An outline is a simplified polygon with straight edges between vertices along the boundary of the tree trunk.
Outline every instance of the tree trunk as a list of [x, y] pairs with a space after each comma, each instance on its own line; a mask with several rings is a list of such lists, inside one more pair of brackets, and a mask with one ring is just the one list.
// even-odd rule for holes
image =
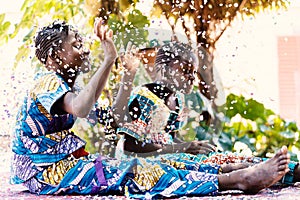
[[217, 108], [214, 102], [214, 100], [216, 97], [217, 93], [217, 89], [214, 81], [213, 74], [214, 76], [213, 67], [213, 57], [207, 50], [200, 46], [199, 48], [198, 46], [198, 53], [199, 67], [197, 71], [197, 75], [199, 79], [199, 84], [198, 82], [199, 90], [200, 92], [212, 102], [213, 108]]

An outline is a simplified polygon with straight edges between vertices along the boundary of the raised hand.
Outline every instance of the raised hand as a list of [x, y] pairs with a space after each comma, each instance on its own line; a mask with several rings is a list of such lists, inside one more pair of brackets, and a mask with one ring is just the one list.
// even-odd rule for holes
[[99, 39], [100, 39], [102, 48], [103, 48], [104, 52], [105, 59], [110, 59], [114, 60], [116, 59], [118, 55], [114, 43], [112, 39], [113, 35], [113, 32], [110, 28], [109, 30], [107, 25], [103, 25], [103, 21], [102, 18], [97, 18], [95, 19], [94, 28], [94, 32]]
[[122, 64], [125, 69], [126, 74], [127, 73], [131, 73], [136, 71], [140, 63], [141, 58], [141, 54], [139, 53], [138, 52], [138, 48], [130, 42], [127, 45], [125, 53], [120, 56]]

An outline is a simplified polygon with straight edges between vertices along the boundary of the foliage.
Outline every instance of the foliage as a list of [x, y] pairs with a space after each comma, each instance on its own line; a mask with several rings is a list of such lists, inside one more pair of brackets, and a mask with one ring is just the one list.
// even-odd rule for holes
[[[196, 45], [199, 49], [199, 65], [198, 78], [203, 81], [199, 83], [199, 91], [212, 101], [216, 97], [217, 89], [214, 83], [213, 67], [212, 63], [215, 49], [215, 45], [228, 27], [230, 26], [232, 21], [239, 16], [245, 16], [249, 15], [254, 16], [261, 11], [270, 10], [277, 10], [281, 8], [287, 8], [289, 1], [287, 0], [259, 0], [255, 1], [251, 0], [187, 0], [183, 1], [173, 0], [154, 0], [154, 4], [152, 12], [154, 16], [164, 16], [168, 21], [171, 28], [175, 34], [176, 25], [180, 25], [182, 26], [189, 41], [196, 42]], [[202, 57], [204, 53], [205, 57]]]
[[[48, 22], [58, 18], [83, 27], [82, 33], [91, 33], [94, 16], [100, 16], [107, 20], [107, 24], [112, 28], [116, 36], [116, 41], [119, 49], [126, 45], [130, 40], [138, 45], [146, 43], [148, 34], [143, 28], [149, 26], [149, 19], [139, 11], [135, 9], [136, 0], [106, 0], [25, 0], [21, 9], [23, 15], [20, 22], [13, 25], [5, 19], [5, 14], [0, 14], [0, 38], [2, 43], [14, 38], [21, 30], [26, 31], [23, 41], [16, 56], [16, 66], [23, 58], [28, 56], [35, 32], [40, 23], [44, 21]], [[283, 145], [287, 145], [290, 151], [293, 148], [300, 149], [299, 137], [299, 130], [294, 122], [287, 122], [270, 110], [265, 108], [262, 104], [252, 99], [247, 100], [243, 97], [230, 94], [222, 110], [224, 114], [220, 126], [220, 130], [215, 127], [207, 126], [200, 116], [190, 118], [186, 128], [185, 140], [191, 140], [195, 137], [202, 139], [217, 139], [224, 150], [235, 150], [235, 143], [242, 142], [258, 155], [265, 156], [267, 152], [271, 152]], [[175, 31], [175, 23], [179, 19], [184, 27], [187, 35], [192, 41], [193, 33], [198, 43], [210, 54], [214, 49], [215, 44], [234, 18], [239, 14], [252, 15], [264, 9], [286, 7], [288, 2], [284, 0], [271, 0], [249, 1], [241, 0], [225, 1], [187, 1], [156, 0], [154, 6], [155, 13], [165, 15]], [[79, 132], [83, 132], [85, 139], [89, 140], [88, 144], [93, 144], [87, 148], [93, 152], [99, 151], [101, 147], [101, 140], [104, 136], [100, 126], [92, 127], [84, 121], [81, 121], [79, 126], [75, 127]], [[121, 68], [115, 68], [112, 73], [109, 86], [101, 97], [104, 102], [112, 100], [120, 79]], [[205, 107], [204, 102], [196, 95], [187, 97], [188, 101], [198, 102], [194, 106], [195, 112]], [[99, 65], [101, 57], [96, 56], [99, 52], [95, 51], [93, 55], [95, 70]], [[95, 50], [99, 45], [99, 41], [92, 41], [90, 49]], [[188, 26], [188, 20], [192, 20], [196, 27]], [[143, 71], [135, 76], [141, 80]], [[33, 58], [33, 66], [37, 65]], [[207, 60], [214, 58], [206, 56]]]
[[0, 17], [0, 45], [3, 44], [3, 43], [8, 41], [8, 37], [7, 33], [11, 24], [10, 22], [4, 21], [5, 15], [6, 14], [1, 14]]
[[153, 14], [157, 16], [164, 15], [167, 19], [173, 31], [178, 21], [179, 21], [185, 30], [186, 35], [190, 39], [195, 39], [196, 42], [211, 52], [214, 48], [216, 43], [233, 19], [239, 15], [249, 15], [253, 16], [262, 11], [273, 9], [277, 10], [281, 8], [286, 8], [289, 2], [288, 0], [260, 0], [256, 1], [238, 0], [234, 0], [230, 1], [226, 0], [187, 0], [183, 1], [171, 0], [154, 0]]
[[299, 134], [299, 130], [295, 122], [290, 122], [286, 121], [269, 109], [265, 108], [264, 105], [253, 99], [246, 99], [242, 96], [238, 96], [230, 93], [227, 97], [225, 105], [223, 105], [222, 110], [224, 117], [222, 121], [222, 130], [219, 136], [219, 142], [225, 151], [234, 151], [236, 143], [241, 142], [245, 144], [258, 156], [267, 156], [267, 153], [277, 151], [281, 146], [286, 145], [291, 153], [292, 155], [292, 159], [297, 160], [296, 154], [292, 153], [292, 150], [300, 148]]
[[49, 0], [25, 0], [21, 8], [23, 15], [19, 23], [15, 24], [11, 33], [5, 32], [7, 33], [0, 34], [0, 37], [7, 37], [10, 39], [12, 39], [22, 30], [27, 32], [23, 38], [23, 45], [19, 47], [18, 52], [16, 56], [15, 63], [15, 68], [23, 58], [27, 57], [30, 52], [29, 48], [33, 41], [33, 37], [39, 26], [39, 23], [44, 20], [51, 16], [51, 19], [58, 19], [67, 21], [71, 21], [71, 19], [75, 20], [74, 18], [75, 16], [82, 17], [86, 16], [82, 7], [78, 6], [84, 2], [84, 0], [65, 0], [61, 1]]
[[130, 42], [135, 45], [138, 46], [142, 45], [148, 42], [147, 38], [148, 36], [148, 31], [144, 29], [146, 25], [147, 26], [150, 25], [149, 21], [146, 16], [143, 15], [140, 10], [134, 9], [126, 16], [127, 21], [126, 19], [125, 23], [124, 20], [120, 19], [116, 14], [111, 14], [109, 18], [108, 23], [109, 27], [113, 30], [115, 35], [116, 35], [115, 41], [117, 48], [124, 48], [127, 46], [128, 42]]
[[[18, 67], [18, 64], [31, 53], [34, 36], [38, 28], [43, 25], [47, 25], [56, 19], [63, 20], [78, 27], [80, 31], [86, 38], [92, 54], [92, 71], [95, 71], [100, 65], [103, 56], [98, 48], [100, 44], [98, 40], [93, 40], [90, 34], [93, 31], [94, 17], [102, 17], [110, 27], [114, 30], [115, 36], [115, 43], [126, 45], [128, 41], [122, 39], [124, 32], [131, 32], [130, 38], [134, 38], [140, 43], [146, 43], [148, 35], [146, 31], [141, 31], [144, 27], [149, 25], [149, 20], [140, 11], [135, 9], [135, 4], [139, 1], [135, 0], [122, 0], [118, 1], [112, 0], [24, 0], [21, 10], [23, 14], [20, 21], [12, 26], [10, 22], [5, 20], [5, 14], [0, 14], [0, 37], [2, 43], [15, 38], [20, 32], [24, 33], [22, 45], [18, 47], [18, 51], [15, 60], [15, 67]], [[95, 146], [96, 142], [101, 142], [99, 138], [105, 138], [100, 127], [92, 127], [83, 120], [78, 120], [80, 121], [75, 128], [80, 132], [83, 132], [86, 140], [93, 145], [88, 148], [93, 152], [99, 151], [102, 144]], [[117, 89], [122, 69], [118, 64], [121, 64], [116, 61], [116, 66], [112, 71], [109, 83], [101, 97], [102, 102], [106, 102], [110, 105], [114, 97], [114, 93]], [[31, 58], [31, 65], [38, 69], [41, 66], [36, 58]], [[83, 81], [84, 83], [90, 78], [84, 75]], [[138, 32], [134, 31], [141, 30]]]

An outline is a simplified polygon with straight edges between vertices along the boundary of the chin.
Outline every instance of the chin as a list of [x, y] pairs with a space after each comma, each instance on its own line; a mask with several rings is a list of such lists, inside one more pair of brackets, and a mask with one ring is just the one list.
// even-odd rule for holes
[[88, 61], [88, 65], [87, 62], [83, 62], [83, 63], [79, 68], [80, 72], [85, 73], [87, 73], [91, 71], [91, 66], [89, 62]]
[[184, 94], [190, 94], [192, 91], [192, 89], [191, 89], [185, 88], [187, 89], [183, 89], [180, 91]]

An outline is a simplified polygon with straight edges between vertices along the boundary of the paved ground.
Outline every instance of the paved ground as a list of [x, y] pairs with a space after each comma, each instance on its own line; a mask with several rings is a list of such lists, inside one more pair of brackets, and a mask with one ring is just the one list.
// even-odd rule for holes
[[[10, 185], [8, 180], [9, 176], [9, 138], [7, 137], [0, 136], [0, 200], [45, 200], [57, 199], [55, 200], [68, 199], [74, 200], [78, 199], [82, 200], [91, 199], [95, 200], [98, 199], [113, 199], [111, 200], [120, 199], [126, 199], [125, 197], [108, 195], [108, 196], [71, 196], [39, 196], [29, 193], [24, 187], [20, 186]], [[245, 195], [239, 191], [231, 191], [223, 193], [218, 196], [210, 197], [197, 197], [179, 198], [182, 199], [189, 199], [220, 200], [235, 200], [270, 199], [280, 199], [289, 200], [300, 199], [300, 183], [292, 187], [282, 187], [276, 186], [263, 190], [259, 193], [255, 195]]]

